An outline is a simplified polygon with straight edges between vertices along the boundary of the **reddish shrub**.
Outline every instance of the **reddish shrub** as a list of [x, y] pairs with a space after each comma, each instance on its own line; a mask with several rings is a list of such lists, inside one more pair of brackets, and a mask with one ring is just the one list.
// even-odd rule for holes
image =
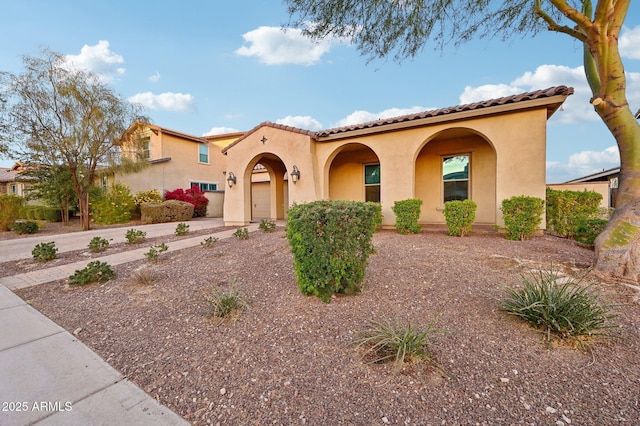
[[202, 217], [206, 216], [207, 205], [209, 201], [199, 187], [194, 185], [189, 189], [186, 190], [179, 188], [173, 191], [165, 191], [164, 200], [176, 200], [188, 202], [194, 206], [194, 217]]

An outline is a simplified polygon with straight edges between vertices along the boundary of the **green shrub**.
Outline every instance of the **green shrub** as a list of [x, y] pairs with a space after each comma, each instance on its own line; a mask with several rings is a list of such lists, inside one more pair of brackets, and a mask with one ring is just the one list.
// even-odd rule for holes
[[211, 236], [206, 238], [200, 243], [203, 247], [210, 248], [214, 245], [213, 244], [219, 240], [217, 237], [216, 237]]
[[215, 287], [212, 287], [209, 293], [204, 296], [200, 301], [207, 303], [210, 309], [210, 315], [219, 318], [224, 318], [236, 316], [248, 306], [248, 304], [244, 298], [234, 286], [233, 286], [225, 290], [221, 290]]
[[526, 196], [516, 196], [503, 200], [501, 208], [505, 225], [507, 238], [511, 240], [524, 240], [530, 237], [536, 231], [542, 220], [542, 214], [544, 210], [544, 200], [536, 197]]
[[42, 209], [42, 213], [43, 219], [49, 222], [61, 222], [62, 220], [62, 213], [60, 209], [55, 207], [43, 207]]
[[88, 246], [89, 250], [92, 252], [101, 252], [107, 250], [110, 244], [109, 241], [104, 238], [97, 236], [93, 237]]
[[564, 339], [573, 338], [581, 342], [581, 337], [599, 335], [607, 335], [606, 330], [613, 327], [607, 323], [616, 316], [610, 314], [608, 305], [601, 303], [598, 296], [589, 292], [590, 286], [580, 286], [574, 279], [565, 279], [560, 282], [556, 273], [551, 269], [547, 271], [540, 271], [537, 275], [533, 273], [522, 276], [523, 287], [519, 289], [506, 289], [507, 297], [502, 303], [503, 309], [510, 314], [518, 317], [535, 327], [541, 329], [547, 342], [551, 339], [552, 334]]
[[163, 242], [163, 243], [158, 244], [151, 246], [149, 251], [144, 253], [148, 260], [148, 261], [152, 262], [156, 262], [160, 259], [159, 258], [160, 255], [168, 250], [168, 248], [167, 244]]
[[276, 225], [274, 221], [263, 219], [261, 221], [258, 228], [264, 232], [274, 232], [276, 229]]
[[39, 208], [39, 206], [29, 205], [24, 205], [20, 210], [19, 217], [22, 219], [31, 220], [35, 220], [35, 212], [34, 214], [35, 209]]
[[608, 220], [596, 218], [584, 218], [576, 222], [574, 239], [581, 243], [593, 245], [598, 235], [603, 232], [608, 223]]
[[45, 262], [56, 259], [57, 255], [58, 248], [55, 247], [55, 242], [51, 241], [52, 242], [45, 242], [37, 244], [32, 251], [32, 255], [34, 260], [40, 262]]
[[237, 238], [241, 240], [245, 240], [249, 238], [249, 235], [248, 228], [238, 228], [232, 235]]
[[294, 267], [299, 287], [304, 295], [315, 295], [328, 302], [334, 293], [353, 294], [360, 292], [360, 284], [364, 277], [369, 255], [374, 252], [372, 236], [382, 221], [381, 206], [377, 203], [369, 203], [353, 201], [317, 201], [309, 203], [294, 205], [289, 209], [287, 223], [287, 237], [291, 246], [294, 259]]
[[136, 244], [144, 242], [146, 239], [146, 232], [139, 230], [134, 229], [130, 229], [126, 231], [125, 237], [127, 241], [127, 243], [132, 244]]
[[34, 234], [38, 232], [39, 228], [38, 224], [34, 221], [25, 221], [21, 222], [16, 222], [12, 225], [11, 230], [18, 234]]
[[14, 222], [19, 218], [21, 208], [25, 202], [25, 198], [9, 194], [0, 194], [0, 231], [9, 231]]
[[190, 220], [193, 216], [194, 209], [193, 204], [187, 202], [176, 200], [169, 200], [159, 203], [144, 203], [140, 205], [141, 213], [141, 221], [145, 223], [165, 223], [177, 221], [183, 222]]
[[475, 219], [477, 204], [471, 200], [457, 200], [445, 202], [445, 207], [443, 212], [448, 229], [448, 235], [462, 237], [466, 234], [472, 232], [472, 225]]
[[175, 234], [179, 236], [183, 236], [188, 234], [189, 232], [189, 225], [185, 223], [179, 223], [176, 227]]
[[95, 260], [89, 263], [84, 269], [76, 270], [74, 274], [69, 277], [68, 285], [75, 286], [80, 286], [89, 284], [95, 282], [105, 282], [115, 277], [115, 273], [108, 263]]
[[419, 199], [409, 199], [403, 200], [395, 201], [392, 210], [396, 216], [395, 229], [401, 234], [407, 234], [411, 233], [415, 234], [420, 232], [422, 227], [418, 223], [421, 207], [423, 201]]
[[92, 203], [92, 218], [96, 223], [100, 224], [127, 223], [131, 218], [131, 213], [135, 206], [134, 200], [127, 185], [117, 183], [110, 188], [107, 194]]
[[547, 228], [560, 236], [570, 238], [574, 238], [577, 232], [578, 226], [585, 220], [598, 217], [600, 211], [599, 206], [602, 199], [602, 195], [593, 191], [572, 191], [564, 190], [560, 191], [547, 188], [546, 197]]

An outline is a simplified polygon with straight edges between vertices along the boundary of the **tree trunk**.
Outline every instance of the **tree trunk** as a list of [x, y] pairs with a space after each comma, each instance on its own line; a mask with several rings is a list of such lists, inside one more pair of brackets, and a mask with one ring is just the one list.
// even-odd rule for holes
[[82, 230], [90, 230], [89, 203], [89, 195], [86, 191], [85, 193], [80, 193], [78, 199], [79, 206], [80, 212], [80, 217], [82, 228]]

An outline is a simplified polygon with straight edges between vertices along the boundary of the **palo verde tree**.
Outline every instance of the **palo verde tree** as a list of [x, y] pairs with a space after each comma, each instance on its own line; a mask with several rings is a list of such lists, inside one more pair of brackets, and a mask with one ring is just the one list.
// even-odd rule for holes
[[596, 240], [596, 269], [602, 276], [635, 282], [640, 281], [640, 169], [640, 126], [627, 102], [625, 73], [618, 46], [618, 40], [631, 0], [578, 0], [351, 0], [286, 0], [291, 19], [290, 26], [302, 27], [307, 35], [316, 40], [333, 37], [350, 39], [369, 60], [391, 56], [398, 60], [414, 57], [430, 42], [441, 49], [450, 41], [457, 45], [477, 37], [499, 37], [504, 40], [516, 34], [531, 36], [547, 30], [563, 34], [580, 42], [584, 47], [584, 65], [586, 77], [593, 94], [591, 103], [616, 140], [620, 152], [621, 166], [616, 209], [606, 229]]
[[8, 146], [11, 156], [42, 170], [52, 170], [64, 166], [68, 169], [77, 200], [84, 229], [89, 229], [89, 204], [88, 191], [94, 183], [97, 168], [107, 167], [134, 170], [131, 164], [145, 164], [134, 155], [121, 155], [124, 142], [134, 140], [135, 127], [131, 124], [146, 120], [138, 115], [140, 107], [120, 98], [92, 72], [72, 69], [62, 55], [45, 49], [40, 57], [23, 57], [24, 69], [21, 74], [0, 73], [0, 86], [3, 103], [0, 113], [0, 146]]

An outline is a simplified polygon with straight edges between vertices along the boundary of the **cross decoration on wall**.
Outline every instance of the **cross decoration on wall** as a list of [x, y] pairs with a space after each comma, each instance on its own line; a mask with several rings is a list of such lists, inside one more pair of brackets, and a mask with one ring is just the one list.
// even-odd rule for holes
[[261, 141], [264, 145], [267, 140], [268, 140], [264, 135], [261, 140]]

